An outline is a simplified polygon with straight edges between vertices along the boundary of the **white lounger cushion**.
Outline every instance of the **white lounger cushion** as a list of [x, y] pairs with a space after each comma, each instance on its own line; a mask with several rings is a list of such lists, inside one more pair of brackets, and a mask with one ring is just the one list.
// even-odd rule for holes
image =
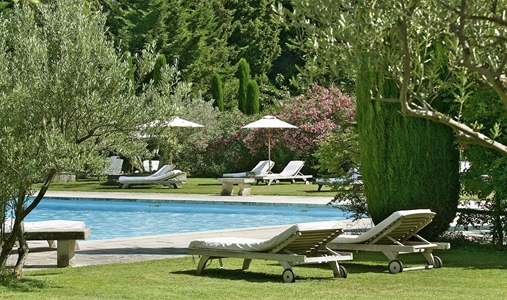
[[[24, 231], [27, 232], [59, 230], [85, 229], [85, 223], [81, 221], [61, 220], [50, 220], [48, 221], [24, 222]], [[4, 230], [7, 232], [11, 231], [14, 220], [9, 218], [7, 218], [4, 224]]]
[[162, 174], [158, 174], [158, 172], [148, 176], [120, 176], [118, 180], [119, 183], [136, 183], [146, 181], [157, 181], [157, 180], [161, 181], [170, 179], [179, 175], [183, 173], [181, 170], [175, 170]]
[[418, 215], [423, 214], [434, 215], [435, 213], [428, 209], [418, 209], [416, 210], [401, 210], [395, 212], [378, 224], [371, 229], [364, 233], [360, 235], [341, 235], [332, 241], [332, 243], [364, 243], [371, 239], [384, 230], [394, 222], [401, 217], [417, 214]]
[[272, 161], [264, 160], [266, 161], [261, 161], [250, 171], [252, 172], [247, 172], [229, 173], [223, 174], [223, 177], [232, 178], [239, 178], [246, 177], [250, 174], [247, 173], [255, 173], [256, 177], [258, 175], [268, 174], [268, 173], [272, 168], [274, 166], [274, 162]]
[[326, 222], [317, 222], [296, 224], [279, 234], [267, 240], [263, 239], [256, 239], [233, 237], [224, 237], [212, 238], [201, 240], [195, 240], [190, 243], [188, 248], [236, 251], [261, 252], [265, 252], [270, 250], [277, 246], [297, 232], [301, 230], [314, 230], [334, 228], [341, 228], [344, 226], [340, 222], [334, 221], [328, 221]]

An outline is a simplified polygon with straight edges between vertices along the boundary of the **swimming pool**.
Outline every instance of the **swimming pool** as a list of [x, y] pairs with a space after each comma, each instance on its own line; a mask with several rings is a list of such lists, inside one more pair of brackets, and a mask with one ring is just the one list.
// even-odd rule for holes
[[99, 240], [116, 238], [215, 230], [279, 225], [332, 220], [344, 220], [348, 217], [340, 209], [324, 205], [309, 205], [255, 204], [190, 201], [172, 201], [148, 200], [124, 201], [97, 199], [62, 199], [44, 198], [38, 206], [26, 217], [25, 221], [39, 221], [60, 219], [82, 221], [92, 230], [90, 240]]

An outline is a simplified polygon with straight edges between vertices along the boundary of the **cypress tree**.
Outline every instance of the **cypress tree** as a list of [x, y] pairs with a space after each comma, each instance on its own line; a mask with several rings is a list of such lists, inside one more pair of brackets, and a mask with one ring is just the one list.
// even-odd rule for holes
[[370, 70], [361, 70], [358, 74], [356, 84], [357, 106], [357, 116], [362, 175], [369, 211], [374, 222], [379, 223], [396, 210], [430, 208], [436, 215], [432, 223], [425, 228], [424, 236], [433, 239], [448, 229], [449, 224], [455, 216], [459, 197], [459, 156], [453, 131], [447, 126], [423, 119], [418, 119], [404, 116], [399, 112], [400, 104], [371, 100], [370, 91], [376, 82], [382, 89], [378, 92], [386, 98], [396, 97], [400, 94], [393, 81], [387, 80], [380, 75], [376, 75]]
[[247, 85], [247, 94], [246, 109], [246, 113], [247, 115], [251, 115], [258, 114], [260, 106], [259, 101], [259, 88], [257, 82], [254, 80], [250, 80]]
[[243, 58], [239, 61], [238, 65], [237, 76], [239, 80], [238, 95], [237, 93], [238, 101], [238, 108], [241, 112], [246, 113], [246, 111], [247, 85], [250, 80], [250, 68], [248, 62]]
[[224, 111], [224, 98], [222, 84], [221, 78], [219, 74], [214, 74], [211, 81], [211, 93], [214, 100], [214, 106], [219, 108], [219, 111]]
[[153, 72], [153, 78], [155, 87], [156, 85], [157, 87], [161, 79], [161, 71], [167, 64], [165, 55], [161, 54], [157, 57]]

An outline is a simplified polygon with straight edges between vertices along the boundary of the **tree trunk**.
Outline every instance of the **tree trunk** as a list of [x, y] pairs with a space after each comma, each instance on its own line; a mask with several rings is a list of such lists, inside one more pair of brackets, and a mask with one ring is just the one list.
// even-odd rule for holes
[[18, 238], [19, 243], [18, 254], [18, 259], [15, 266], [13, 271], [13, 275], [17, 278], [21, 278], [21, 273], [23, 268], [29, 252], [29, 248], [26, 240], [24, 234], [24, 221], [21, 221], [20, 226], [20, 228]]
[[14, 225], [11, 232], [2, 242], [2, 249], [0, 255], [0, 276], [4, 271], [6, 267], [7, 261], [10, 255], [10, 253], [16, 241], [16, 237], [18, 236], [19, 225], [17, 227], [15, 223]]
[[23, 220], [40, 202], [44, 196], [57, 170], [52, 169], [49, 172], [43, 185], [40, 189], [37, 195], [30, 204], [31, 205], [26, 206], [27, 195], [30, 195], [28, 191], [24, 189], [20, 189], [18, 192], [18, 198], [10, 200], [15, 211], [14, 215], [15, 219], [10, 234], [2, 242], [2, 249], [0, 255], [0, 275], [4, 272], [7, 262], [7, 260], [16, 241], [19, 240], [20, 244], [20, 248], [16, 265], [14, 271], [15, 276], [19, 277], [27, 257], [29, 250], [24, 235]]

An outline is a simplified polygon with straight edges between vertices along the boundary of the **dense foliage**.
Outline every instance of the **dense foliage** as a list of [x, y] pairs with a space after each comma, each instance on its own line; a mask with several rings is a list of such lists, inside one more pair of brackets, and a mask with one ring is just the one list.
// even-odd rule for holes
[[[507, 237], [507, 192], [505, 183], [507, 179], [507, 157], [494, 150], [472, 144], [462, 143], [462, 155], [464, 160], [469, 162], [470, 166], [463, 171], [462, 178], [462, 191], [468, 198], [477, 196], [479, 201], [472, 201], [473, 207], [477, 205], [478, 209], [462, 210], [460, 224], [476, 224], [481, 225], [492, 224], [491, 238], [493, 242], [497, 247], [502, 248], [506, 241]], [[505, 124], [507, 120], [505, 116], [502, 112], [502, 106], [496, 93], [491, 89], [479, 89], [474, 92], [472, 97], [476, 99], [473, 104], [466, 107], [463, 111], [462, 117], [478, 120], [485, 127], [481, 130], [486, 133], [486, 128], [490, 128], [496, 123], [501, 123]], [[507, 143], [506, 135], [502, 135], [497, 140]]]
[[[337, 130], [354, 122], [355, 110], [355, 100], [348, 95], [343, 93], [336, 87], [326, 88], [314, 84], [311, 89], [302, 95], [286, 99], [280, 109], [274, 113], [278, 118], [298, 127], [297, 129], [276, 129], [272, 130], [260, 129], [249, 132], [245, 139], [245, 143], [252, 153], [256, 153], [267, 150], [267, 134], [271, 134], [272, 158], [277, 164], [276, 168], [282, 167], [293, 159], [305, 160], [307, 168], [306, 172], [315, 174], [315, 170], [311, 170], [317, 161], [313, 154], [319, 147], [319, 143], [324, 141]], [[265, 145], [265, 147], [258, 146]]]
[[[361, 158], [361, 170], [369, 212], [374, 222], [379, 223], [396, 210], [427, 208], [437, 213], [434, 220], [425, 230], [424, 236], [430, 239], [434, 239], [447, 230], [455, 216], [459, 198], [459, 180], [458, 171], [459, 153], [455, 144], [453, 131], [448, 127], [430, 121], [406, 117], [398, 113], [397, 103], [385, 103], [378, 101], [371, 101], [369, 90], [373, 81], [378, 80], [371, 72], [358, 72], [357, 85], [357, 115], [359, 134], [359, 146]], [[392, 81], [384, 81], [382, 96], [388, 98], [399, 92]]]
[[[171, 114], [171, 107], [159, 102], [151, 86], [140, 85], [141, 91], [136, 97], [136, 85], [127, 78], [132, 67], [125, 57], [107, 40], [104, 15], [93, 11], [83, 1], [71, 0], [63, 2], [55, 1], [43, 6], [25, 5], [18, 4], [0, 19], [0, 142], [0, 176], [2, 180], [1, 202], [2, 206], [1, 224], [8, 215], [15, 218], [11, 234], [2, 234], [2, 251], [0, 257], [0, 273], [4, 270], [6, 259], [16, 240], [20, 241], [19, 259], [13, 273], [19, 275], [28, 251], [23, 235], [22, 221], [42, 199], [54, 175], [62, 171], [80, 172], [87, 170], [96, 174], [103, 169], [105, 156], [111, 152], [130, 153], [143, 153], [145, 145], [130, 138], [137, 125], [145, 123], [152, 117]], [[143, 56], [136, 56], [137, 71], [141, 78], [153, 68], [154, 53], [145, 52]], [[43, 181], [43, 185], [34, 199], [29, 198], [34, 194], [32, 184]], [[151, 105], [146, 105], [151, 98]]]

